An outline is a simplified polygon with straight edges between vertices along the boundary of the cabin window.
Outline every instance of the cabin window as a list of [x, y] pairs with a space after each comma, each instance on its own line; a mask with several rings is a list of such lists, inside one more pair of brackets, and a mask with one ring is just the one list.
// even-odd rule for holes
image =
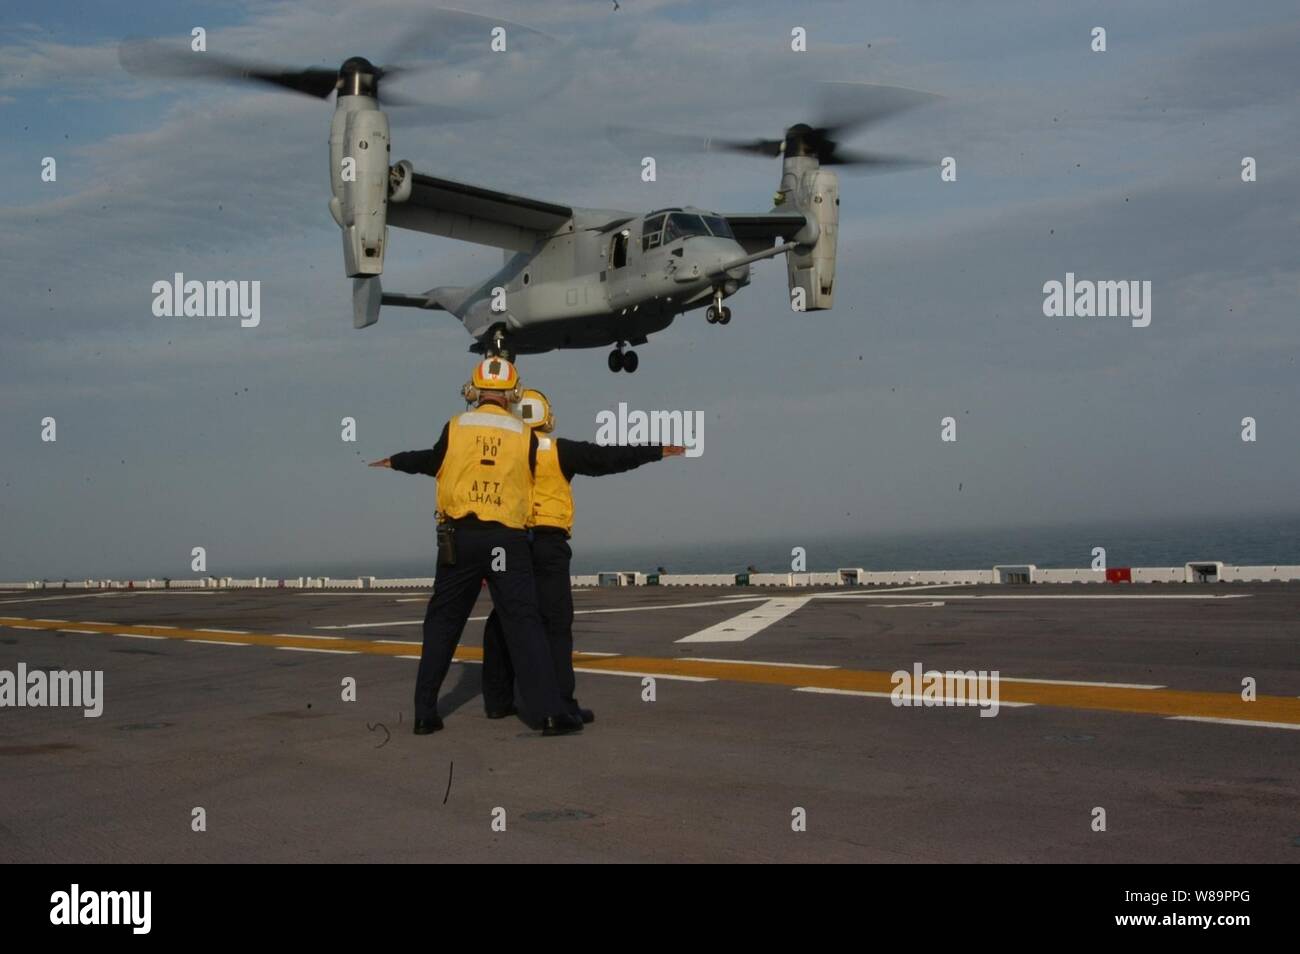
[[624, 267], [627, 262], [628, 240], [631, 233], [627, 230], [622, 230], [615, 237], [611, 245], [610, 260], [610, 267], [615, 269]]

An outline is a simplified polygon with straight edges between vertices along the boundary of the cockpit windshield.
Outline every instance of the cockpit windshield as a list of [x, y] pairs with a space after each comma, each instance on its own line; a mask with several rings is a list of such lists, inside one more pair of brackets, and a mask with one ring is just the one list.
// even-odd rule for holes
[[708, 236], [709, 232], [700, 216], [687, 213], [672, 213], [668, 218], [664, 231], [663, 244], [667, 244], [679, 238], [691, 236]]
[[715, 236], [734, 239], [734, 235], [726, 220], [719, 216], [712, 216], [706, 215], [702, 217], [711, 234]]
[[703, 215], [681, 212], [655, 214], [647, 218], [642, 225], [642, 246], [643, 252], [688, 236], [714, 236], [734, 239], [734, 235], [725, 219], [719, 216]]

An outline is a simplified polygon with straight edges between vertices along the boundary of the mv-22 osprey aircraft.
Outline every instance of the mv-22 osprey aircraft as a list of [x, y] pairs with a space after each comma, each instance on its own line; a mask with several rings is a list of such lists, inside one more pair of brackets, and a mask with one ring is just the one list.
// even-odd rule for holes
[[[363, 57], [348, 58], [338, 70], [262, 68], [205, 52], [202, 75], [254, 80], [322, 98], [337, 93], [329, 140], [331, 188], [329, 210], [341, 230], [346, 274], [353, 279], [354, 327], [375, 325], [382, 305], [442, 310], [458, 318], [475, 340], [471, 352], [511, 355], [613, 345], [608, 357], [609, 370], [634, 372], [640, 362], [628, 345], [640, 345], [683, 313], [704, 307], [708, 323], [728, 324], [732, 311], [723, 302], [750, 281], [750, 264], [785, 254], [792, 309], [803, 311], [830, 309], [833, 303], [839, 209], [839, 177], [829, 166], [851, 164], [883, 170], [919, 165], [912, 159], [844, 151], [835, 139], [866, 123], [934, 99], [930, 94], [890, 87], [843, 84], [860, 101], [853, 115], [821, 125], [794, 124], [780, 139], [742, 141], [709, 139], [705, 148], [782, 158], [782, 177], [770, 212], [718, 213], [690, 207], [658, 209], [647, 213], [570, 206], [513, 195], [416, 171], [407, 160], [392, 162], [389, 119], [380, 105], [380, 81], [397, 70], [377, 67]], [[505, 266], [477, 285], [435, 287], [421, 294], [386, 294], [380, 285], [391, 226], [504, 249]], [[122, 63], [130, 69], [173, 57], [138, 45]]]

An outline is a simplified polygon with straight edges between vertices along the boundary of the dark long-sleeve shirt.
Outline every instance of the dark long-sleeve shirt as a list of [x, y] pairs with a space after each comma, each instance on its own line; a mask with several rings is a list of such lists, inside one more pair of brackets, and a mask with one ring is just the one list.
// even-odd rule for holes
[[600, 476], [624, 472], [662, 458], [664, 449], [658, 445], [625, 446], [615, 445], [602, 445], [590, 442], [557, 438], [556, 450], [560, 467], [566, 480], [571, 481], [575, 475]]

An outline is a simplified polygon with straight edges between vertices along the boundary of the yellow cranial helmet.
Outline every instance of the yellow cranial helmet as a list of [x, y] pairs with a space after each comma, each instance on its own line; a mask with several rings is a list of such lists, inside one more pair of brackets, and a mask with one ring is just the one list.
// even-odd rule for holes
[[517, 370], [511, 362], [500, 356], [488, 356], [475, 367], [471, 379], [462, 390], [462, 394], [468, 402], [476, 402], [484, 391], [494, 391], [505, 392], [507, 399], [513, 403], [518, 401], [522, 395], [519, 376]]
[[543, 393], [535, 389], [524, 389], [520, 400], [516, 406], [516, 414], [529, 426], [545, 433], [553, 432], [554, 426], [554, 418], [549, 401]]

